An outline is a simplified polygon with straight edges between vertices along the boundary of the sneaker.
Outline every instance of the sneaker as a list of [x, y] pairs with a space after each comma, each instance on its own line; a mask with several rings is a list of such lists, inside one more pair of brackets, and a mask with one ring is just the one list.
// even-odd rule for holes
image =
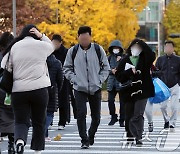
[[90, 136], [89, 139], [89, 144], [92, 145], [94, 144], [94, 136]]
[[58, 125], [58, 130], [64, 130], [65, 128], [65, 126], [60, 125], [59, 127]]
[[175, 127], [171, 125], [170, 126], [170, 132], [175, 132]]
[[18, 143], [16, 146], [16, 153], [19, 154], [23, 154], [24, 152], [24, 145], [22, 143]]
[[164, 129], [168, 129], [169, 127], [169, 122], [165, 122], [164, 127]]
[[141, 140], [136, 140], [136, 145], [137, 147], [141, 147], [143, 144]]
[[82, 149], [89, 149], [89, 143], [87, 141], [86, 143], [82, 143], [81, 148]]
[[51, 138], [50, 137], [46, 137], [45, 140], [45, 142], [51, 142]]
[[149, 132], [153, 132], [153, 123], [147, 123], [149, 124], [148, 128]]
[[48, 128], [48, 130], [52, 130], [52, 126], [50, 125]]

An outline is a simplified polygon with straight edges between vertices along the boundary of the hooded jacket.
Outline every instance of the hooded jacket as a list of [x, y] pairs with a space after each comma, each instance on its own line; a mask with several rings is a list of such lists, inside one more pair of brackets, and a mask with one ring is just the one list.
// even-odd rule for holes
[[[154, 87], [150, 73], [150, 71], [152, 64], [155, 59], [155, 54], [145, 42], [141, 40], [137, 39], [135, 39], [131, 44], [127, 50], [128, 54], [121, 60], [117, 69], [116, 76], [117, 80], [122, 83], [126, 83], [127, 81], [131, 80], [134, 82], [133, 86], [129, 87], [128, 89], [124, 90], [121, 91], [121, 99], [125, 102], [131, 101], [135, 101], [148, 98], [154, 96]], [[133, 65], [130, 59], [131, 53], [131, 48], [134, 44], [138, 44], [141, 46], [142, 50], [142, 51], [139, 56], [139, 60], [137, 64], [136, 69], [137, 73], [135, 75], [133, 72], [131, 68], [125, 70], [126, 63]]]
[[[123, 54], [123, 48], [121, 42], [119, 40], [115, 40], [113, 41], [112, 41], [109, 47], [109, 52], [110, 54], [108, 58], [109, 63], [111, 70], [116, 68], [118, 67], [119, 61], [117, 61], [117, 56], [121, 56], [122, 58]], [[117, 90], [115, 91], [119, 91], [120, 89], [119, 84], [119, 80], [118, 82], [115, 76], [112, 72], [113, 71], [110, 71], [110, 72], [107, 83], [107, 91], [112, 91], [114, 87]], [[119, 47], [120, 49], [120, 50], [119, 54], [114, 54], [113, 51], [113, 47]]]

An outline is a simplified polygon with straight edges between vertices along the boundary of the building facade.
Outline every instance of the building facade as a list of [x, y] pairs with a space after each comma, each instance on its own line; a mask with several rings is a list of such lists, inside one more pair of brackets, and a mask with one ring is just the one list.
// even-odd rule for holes
[[157, 51], [157, 54], [160, 55], [160, 53], [163, 49], [164, 36], [162, 22], [164, 12], [166, 1], [164, 0], [149, 0], [147, 7], [139, 14], [139, 21], [140, 29], [137, 34], [137, 37], [142, 39], [146, 41], [147, 44], [155, 51]]

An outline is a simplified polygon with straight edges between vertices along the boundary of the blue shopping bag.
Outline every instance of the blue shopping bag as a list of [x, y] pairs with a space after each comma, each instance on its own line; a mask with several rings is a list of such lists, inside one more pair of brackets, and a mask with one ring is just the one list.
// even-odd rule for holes
[[149, 102], [152, 103], [160, 103], [168, 99], [171, 95], [169, 88], [167, 87], [165, 83], [158, 78], [153, 78], [153, 82], [155, 89], [155, 96], [150, 98], [149, 97]]

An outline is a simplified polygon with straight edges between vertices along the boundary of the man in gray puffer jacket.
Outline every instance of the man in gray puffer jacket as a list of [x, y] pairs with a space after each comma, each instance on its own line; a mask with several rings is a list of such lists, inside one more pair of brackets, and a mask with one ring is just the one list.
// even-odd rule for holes
[[[110, 69], [107, 57], [102, 47], [98, 45], [100, 58], [98, 55], [98, 51], [94, 48], [98, 44], [91, 43], [91, 27], [84, 26], [79, 28], [78, 35], [79, 45], [77, 50], [76, 55], [73, 60], [74, 50], [75, 47], [70, 48], [67, 55], [64, 66], [64, 72], [66, 77], [73, 85], [75, 97], [77, 108], [77, 123], [79, 132], [81, 139], [82, 144], [81, 149], [85, 149], [89, 148], [89, 144], [92, 145], [94, 144], [94, 137], [100, 122], [101, 104], [101, 90], [102, 84], [107, 78], [109, 74]], [[92, 119], [91, 125], [87, 136], [86, 127], [86, 119], [87, 109], [86, 102], [89, 101], [91, 111], [91, 115]]]

